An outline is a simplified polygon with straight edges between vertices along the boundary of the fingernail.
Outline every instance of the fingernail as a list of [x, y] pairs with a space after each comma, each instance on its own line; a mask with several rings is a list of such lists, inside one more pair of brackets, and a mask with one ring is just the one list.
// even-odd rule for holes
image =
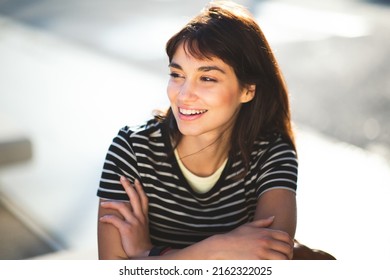
[[126, 178], [124, 176], [120, 176], [120, 181], [124, 182], [125, 180], [126, 182]]

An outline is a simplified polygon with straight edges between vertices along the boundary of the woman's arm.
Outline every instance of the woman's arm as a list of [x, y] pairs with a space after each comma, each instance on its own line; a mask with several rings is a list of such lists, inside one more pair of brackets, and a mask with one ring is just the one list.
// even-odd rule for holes
[[140, 182], [136, 180], [133, 187], [125, 177], [121, 177], [121, 182], [131, 202], [122, 202], [116, 201], [100, 200], [98, 216], [98, 243], [99, 259], [127, 259], [132, 256], [147, 256], [152, 246], [149, 235], [148, 218], [148, 199], [142, 188]]
[[[149, 259], [174, 260], [210, 260], [223, 259], [227, 260], [238, 259], [287, 259], [288, 257], [282, 254], [276, 255], [274, 252], [268, 253], [258, 249], [263, 245], [261, 240], [267, 236], [271, 239], [275, 238], [276, 240], [285, 238], [284, 234], [278, 231], [268, 230], [264, 229], [272, 223], [273, 217], [270, 218], [256, 221], [244, 225], [226, 234], [220, 234], [212, 236], [192, 245], [180, 250], [172, 250], [162, 256], [154, 257], [149, 257]], [[287, 248], [291, 247], [293, 244], [284, 244], [284, 242], [280, 241]], [[283, 248], [286, 252], [290, 250], [288, 249]], [[288, 243], [289, 238], [285, 239]], [[267, 246], [271, 244], [269, 241]], [[145, 259], [143, 258], [136, 258], [137, 259]]]
[[117, 228], [110, 224], [106, 223], [100, 221], [100, 218], [107, 216], [111, 217], [115, 215], [119, 218], [122, 218], [117, 210], [103, 208], [101, 204], [105, 200], [100, 199], [98, 214], [99, 219], [98, 224], [98, 247], [99, 259], [128, 259], [128, 257], [123, 249], [121, 242], [121, 237]]
[[[216, 235], [181, 250], [173, 250], [162, 256], [152, 258], [157, 259], [291, 259], [292, 255], [293, 241], [289, 234], [281, 230], [290, 227], [283, 222], [287, 217], [284, 212], [290, 209], [279, 210], [277, 206], [284, 202], [285, 198], [276, 198], [265, 194], [261, 197], [269, 207], [258, 208], [256, 212], [256, 221], [243, 225], [228, 233]], [[145, 258], [152, 246], [150, 242], [147, 222], [147, 199], [140, 184], [136, 183], [134, 189], [126, 179], [122, 183], [132, 203], [130, 208], [128, 203], [120, 202], [105, 202], [99, 206], [100, 210], [99, 219], [99, 258], [104, 259]], [[259, 219], [268, 213], [277, 214], [284, 213], [277, 218], [271, 217], [265, 219]], [[114, 215], [105, 215], [106, 211], [114, 211], [118, 213]], [[275, 198], [275, 203], [269, 202], [271, 198]], [[273, 220], [278, 221], [275, 225]]]
[[275, 189], [266, 192], [259, 197], [257, 204], [254, 221], [239, 227], [228, 233], [211, 237], [194, 245], [188, 247], [181, 252], [163, 257], [164, 259], [187, 258], [191, 255], [190, 259], [292, 259], [294, 243], [293, 240], [295, 234], [297, 217], [296, 202], [296, 197], [295, 192], [283, 189]]
[[269, 228], [271, 229], [280, 230], [288, 233], [292, 239], [294, 238], [296, 229], [297, 217], [296, 195], [293, 191], [284, 189], [274, 189], [266, 192], [261, 195], [258, 200], [255, 215], [255, 220], [259, 219], [263, 219], [272, 216], [276, 216], [272, 224]]

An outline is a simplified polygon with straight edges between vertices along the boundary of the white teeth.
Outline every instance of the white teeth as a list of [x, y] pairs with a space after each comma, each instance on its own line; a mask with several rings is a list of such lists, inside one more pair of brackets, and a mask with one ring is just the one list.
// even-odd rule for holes
[[207, 110], [192, 110], [179, 108], [179, 112], [182, 114], [187, 115], [192, 115], [201, 114], [207, 112]]

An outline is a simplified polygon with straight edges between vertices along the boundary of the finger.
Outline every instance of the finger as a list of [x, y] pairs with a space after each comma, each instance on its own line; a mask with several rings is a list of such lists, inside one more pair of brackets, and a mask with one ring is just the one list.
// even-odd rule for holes
[[283, 231], [278, 230], [274, 230], [274, 238], [282, 242], [287, 243], [292, 249], [294, 246], [294, 241], [292, 237], [287, 233]]
[[268, 237], [264, 236], [259, 240], [258, 239], [258, 244], [260, 249], [263, 253], [261, 254], [263, 259], [282, 259], [291, 259], [292, 255], [293, 247], [290, 246], [290, 244], [276, 239], [275, 240], [271, 233], [271, 235], [267, 236]]
[[112, 225], [113, 226], [118, 230], [121, 236], [122, 243], [123, 245], [124, 238], [128, 237], [132, 235], [132, 225], [126, 222], [118, 217], [114, 215], [106, 215], [99, 218], [100, 222]]
[[260, 228], [267, 227], [268, 227], [273, 223], [275, 216], [270, 216], [272, 217], [269, 217], [265, 219], [259, 219], [252, 222], [250, 224], [256, 227], [262, 227]]
[[292, 259], [293, 251], [293, 246], [292, 246], [288, 243], [281, 241], [277, 241], [272, 243], [271, 249], [275, 252], [279, 254], [282, 254], [285, 258], [290, 259]]
[[290, 254], [280, 251], [272, 250], [268, 250], [267, 254], [265, 258], [265, 259], [272, 260], [290, 260], [292, 258], [292, 254]]
[[266, 228], [264, 232], [263, 230], [263, 234], [266, 234], [268, 237], [269, 238], [273, 239], [288, 245], [291, 248], [293, 248], [294, 244], [294, 242], [290, 235], [287, 232], [275, 229]]
[[281, 253], [285, 255], [291, 260], [292, 256], [294, 245], [293, 239], [291, 238], [289, 234], [283, 231], [277, 230], [270, 230], [270, 236], [274, 241], [271, 246], [272, 249]]
[[123, 176], [121, 176], [120, 180], [126, 192], [129, 197], [132, 208], [134, 213], [136, 217], [140, 218], [143, 217], [142, 205], [140, 197], [135, 189], [128, 179]]
[[98, 220], [101, 222], [113, 225], [115, 227], [119, 230], [125, 226], [126, 222], [118, 217], [114, 215], [104, 215]]
[[114, 201], [104, 201], [100, 204], [102, 208], [115, 210], [120, 214], [122, 215], [123, 219], [129, 222], [130, 222], [134, 219], [132, 211], [131, 206], [130, 204], [126, 202]]
[[142, 207], [143, 214], [146, 216], [148, 215], [148, 198], [144, 191], [142, 186], [139, 180], [136, 179], [135, 182], [135, 187], [138, 194], [139, 195]]

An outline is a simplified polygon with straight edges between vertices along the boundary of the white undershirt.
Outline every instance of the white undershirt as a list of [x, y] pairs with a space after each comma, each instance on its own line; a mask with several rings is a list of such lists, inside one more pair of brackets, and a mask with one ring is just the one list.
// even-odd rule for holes
[[227, 158], [223, 163], [212, 175], [205, 177], [201, 177], [194, 174], [185, 167], [180, 158], [176, 149], [175, 148], [174, 152], [176, 159], [181, 170], [184, 176], [193, 190], [199, 193], [205, 193], [207, 192], [215, 185], [219, 178], [227, 162]]

